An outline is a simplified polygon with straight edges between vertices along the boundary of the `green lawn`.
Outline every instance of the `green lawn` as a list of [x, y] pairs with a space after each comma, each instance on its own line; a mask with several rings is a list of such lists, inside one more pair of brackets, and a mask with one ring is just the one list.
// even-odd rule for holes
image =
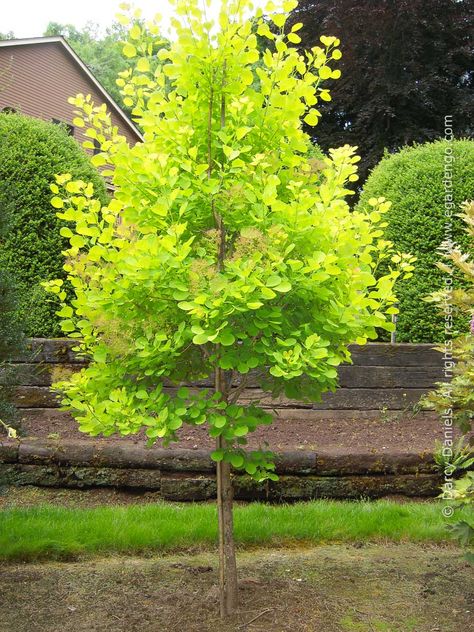
[[[47, 505], [29, 508], [12, 508], [0, 512], [0, 560], [63, 559], [84, 554], [128, 554], [214, 548], [217, 540], [216, 509], [213, 504], [172, 504], [160, 503], [140, 506], [84, 508], [73, 509]], [[387, 501], [371, 502], [321, 501], [278, 506], [254, 504], [236, 506], [235, 512], [235, 535], [239, 546], [277, 546], [298, 543], [316, 544], [333, 542], [376, 541], [440, 542], [450, 540], [440, 503], [407, 503], [402, 505]]]

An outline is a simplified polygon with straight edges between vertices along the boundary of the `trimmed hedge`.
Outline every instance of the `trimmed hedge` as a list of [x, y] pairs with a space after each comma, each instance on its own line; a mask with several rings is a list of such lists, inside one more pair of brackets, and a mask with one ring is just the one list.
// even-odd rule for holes
[[[2, 423], [11, 425], [17, 421], [16, 409], [12, 403], [13, 393], [12, 387], [15, 381], [14, 371], [9, 363], [15, 355], [24, 350], [24, 339], [18, 314], [17, 294], [14, 282], [11, 274], [0, 265], [0, 439], [5, 430]], [[5, 205], [0, 205], [0, 249], [8, 230], [7, 214]]]
[[14, 285], [10, 274], [0, 267], [0, 423], [0, 440], [5, 431], [3, 424], [16, 425], [18, 418], [17, 412], [13, 402], [13, 386], [15, 382], [15, 375], [9, 362], [16, 353], [23, 349], [23, 338], [17, 312], [16, 294]]
[[67, 240], [58, 234], [64, 223], [57, 218], [50, 202], [52, 195], [50, 188], [56, 174], [69, 172], [76, 178], [92, 182], [99, 198], [106, 202], [105, 183], [79, 145], [62, 126], [18, 114], [0, 114], [0, 206], [7, 209], [9, 229], [0, 249], [0, 267], [8, 271], [13, 275], [18, 292], [19, 311], [26, 336], [52, 337], [60, 335], [59, 320], [55, 313], [59, 306], [40, 286], [41, 281], [65, 277], [62, 267], [65, 260], [60, 252], [69, 246]]
[[[456, 243], [467, 249], [468, 239], [462, 220], [454, 215], [459, 212], [461, 202], [474, 199], [474, 140], [443, 140], [404, 148], [396, 154], [386, 155], [368, 177], [356, 210], [369, 210], [368, 199], [383, 196], [393, 203], [386, 216], [388, 223], [385, 237], [395, 243], [397, 249], [417, 256], [414, 277], [400, 284], [397, 293], [400, 303], [400, 312], [397, 325], [397, 342], [440, 342], [445, 340], [444, 319], [437, 306], [422, 301], [429, 293], [443, 286], [444, 273], [435, 266], [442, 258], [438, 248], [446, 238], [445, 193], [445, 152], [452, 150], [454, 161], [452, 170], [453, 198], [452, 237]], [[454, 326], [464, 329], [467, 325], [463, 320], [457, 319]]]

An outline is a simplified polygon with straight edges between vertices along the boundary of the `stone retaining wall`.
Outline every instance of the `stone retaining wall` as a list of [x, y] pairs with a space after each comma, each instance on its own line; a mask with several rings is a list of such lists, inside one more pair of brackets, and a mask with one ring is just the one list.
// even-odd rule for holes
[[[280, 416], [291, 415], [291, 411], [305, 409], [317, 411], [358, 411], [405, 410], [418, 403], [421, 396], [432, 388], [436, 382], [442, 379], [442, 356], [428, 344], [398, 344], [372, 343], [362, 347], [352, 346], [353, 364], [339, 367], [340, 388], [334, 393], [325, 394], [321, 402], [309, 403], [283, 397], [273, 400], [265, 393], [260, 390], [250, 376], [249, 385], [242, 393], [241, 401], [259, 401], [261, 405], [283, 410]], [[79, 370], [85, 363], [72, 352], [74, 342], [64, 339], [32, 339], [27, 353], [15, 361], [14, 366], [17, 378], [15, 405], [23, 409], [52, 409], [57, 407], [56, 396], [50, 391], [51, 375], [55, 369]], [[209, 380], [202, 380], [190, 385], [196, 389], [213, 385]], [[170, 384], [168, 388], [171, 393], [174, 387]]]
[[[38, 440], [7, 441], [0, 444], [0, 484], [77, 487], [109, 486], [136, 489], [158, 490], [163, 498], [171, 500], [204, 500], [215, 497], [215, 466], [206, 451], [173, 449], [167, 450], [114, 443], [97, 444], [92, 441]], [[277, 463], [278, 481], [257, 485], [247, 477], [234, 473], [235, 498], [245, 500], [256, 499], [278, 501], [300, 500], [325, 497], [338, 498], [375, 498], [392, 494], [411, 496], [433, 496], [439, 493], [440, 480], [431, 456], [408, 453], [375, 455], [370, 452], [370, 446], [354, 446], [351, 455], [323, 452], [300, 451], [279, 453]], [[339, 367], [340, 387], [337, 392], [325, 395], [321, 403], [306, 403], [281, 397], [276, 402], [259, 390], [254, 380], [242, 394], [242, 401], [260, 400], [260, 404], [272, 408], [281, 420], [304, 419], [311, 422], [321, 418], [354, 418], [360, 410], [368, 417], [379, 417], [382, 410], [403, 412], [410, 409], [442, 376], [442, 356], [429, 345], [374, 343], [352, 349], [353, 364]], [[14, 368], [17, 379], [16, 402], [24, 418], [44, 419], [65, 414], [58, 411], [56, 397], [49, 389], [52, 371], [63, 368], [79, 370], [85, 363], [72, 352], [74, 342], [63, 339], [32, 339], [27, 353], [15, 360]], [[208, 381], [202, 380], [191, 385], [195, 389], [211, 385]]]
[[[110, 487], [159, 491], [163, 499], [186, 501], [209, 500], [216, 496], [215, 466], [207, 451], [197, 450], [149, 448], [110, 443], [102, 446], [85, 441], [43, 441], [35, 440], [13, 441], [0, 442], [0, 485], [28, 485], [77, 488]], [[307, 451], [284, 452], [277, 455], [276, 468], [280, 480], [258, 484], [235, 471], [234, 480], [235, 497], [239, 500], [293, 501], [320, 498], [378, 498], [389, 495], [428, 496], [438, 495], [441, 480], [431, 455], [405, 454], [376, 455], [362, 450], [349, 455], [326, 451], [317, 452]]]

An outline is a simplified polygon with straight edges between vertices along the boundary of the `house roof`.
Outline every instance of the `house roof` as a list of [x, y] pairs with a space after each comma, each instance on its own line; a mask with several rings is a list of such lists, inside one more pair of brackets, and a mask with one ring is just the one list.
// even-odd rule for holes
[[127, 116], [113, 98], [96, 78], [87, 66], [62, 36], [52, 36], [50, 37], [42, 37], [4, 40], [0, 40], [0, 47], [4, 48], [13, 46], [34, 45], [38, 45], [52, 43], [56, 43], [63, 47], [69, 55], [85, 74], [95, 87], [126, 125], [141, 139], [143, 139], [142, 134], [134, 124]]

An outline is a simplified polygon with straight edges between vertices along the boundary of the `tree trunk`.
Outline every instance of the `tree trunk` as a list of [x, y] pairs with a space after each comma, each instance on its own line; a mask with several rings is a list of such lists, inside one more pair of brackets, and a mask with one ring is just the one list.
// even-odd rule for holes
[[[222, 619], [235, 613], [238, 607], [238, 591], [237, 574], [233, 528], [233, 495], [230, 463], [219, 461], [217, 465], [217, 492], [219, 543], [219, 578], [220, 614]], [[218, 233], [217, 271], [223, 273], [226, 253], [226, 233], [222, 217], [215, 206], [215, 200], [212, 196], [211, 205]], [[215, 391], [226, 402], [231, 381], [226, 379], [226, 373], [217, 364], [215, 372]], [[212, 169], [212, 116], [214, 97], [214, 88], [211, 84], [209, 103], [208, 122], [208, 177], [211, 177]], [[226, 105], [224, 89], [226, 78], [226, 60], [224, 60], [222, 76], [220, 112], [220, 129], [224, 128], [226, 119]], [[216, 439], [216, 448], [220, 450], [226, 447], [226, 442], [221, 436]], [[220, 344], [215, 344], [216, 357], [220, 357]]]
[[[238, 591], [237, 574], [233, 528], [233, 495], [230, 464], [220, 460], [217, 464], [217, 489], [218, 511], [219, 545], [219, 578], [220, 600], [220, 616], [224, 618], [235, 613], [238, 607]], [[217, 449], [222, 448], [222, 438], [217, 439]]]

